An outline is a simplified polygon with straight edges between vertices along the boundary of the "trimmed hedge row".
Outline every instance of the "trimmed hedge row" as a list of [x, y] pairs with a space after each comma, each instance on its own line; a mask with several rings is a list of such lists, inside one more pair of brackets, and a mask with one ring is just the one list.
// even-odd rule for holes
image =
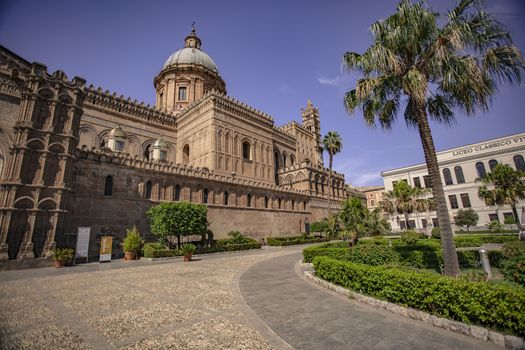
[[[430, 244], [420, 244], [409, 246], [400, 245], [391, 247], [385, 245], [365, 244], [359, 244], [353, 248], [343, 247], [337, 242], [307, 248], [303, 250], [304, 262], [312, 262], [316, 256], [327, 256], [338, 260], [347, 261], [372, 265], [393, 264], [398, 263], [417, 268], [430, 268], [439, 270], [443, 263], [443, 257], [440, 245]], [[481, 260], [478, 251], [457, 251], [459, 265], [464, 268], [473, 268], [481, 266]], [[488, 251], [490, 264], [495, 267], [500, 267], [502, 258], [502, 253], [497, 251]]]
[[294, 237], [270, 237], [266, 238], [266, 241], [269, 246], [286, 246], [302, 244], [315, 243], [328, 242], [330, 238], [319, 238], [309, 237], [305, 238], [304, 236], [298, 236]]
[[465, 231], [459, 230], [461, 231], [455, 231], [456, 234], [464, 235], [469, 234], [480, 234], [497, 235], [495, 234], [504, 235], [509, 235], [513, 234], [516, 235], [518, 234], [518, 231], [514, 230], [500, 230], [499, 232], [495, 232], [488, 230], [469, 231]]
[[507, 236], [509, 235], [473, 235], [466, 237], [468, 236], [455, 237], [454, 241], [457, 248], [466, 247], [474, 247], [489, 243], [499, 244], [518, 240], [518, 235]]
[[[216, 242], [218, 243], [209, 247], [197, 247], [195, 254], [202, 254], [222, 252], [239, 251], [254, 249], [260, 249], [262, 245], [257, 242], [241, 244], [228, 244], [224, 245], [219, 241]], [[159, 258], [179, 256], [184, 255], [181, 251], [177, 249], [171, 249], [163, 248], [159, 249], [155, 244], [146, 244], [144, 247], [144, 258]]]
[[328, 257], [317, 257], [313, 260], [316, 276], [358, 292], [451, 319], [471, 324], [478, 324], [521, 336], [525, 336], [525, 290], [518, 288], [481, 282], [470, 282], [462, 280], [457, 280], [431, 273], [420, 273], [381, 266], [369, 266], [362, 264], [341, 261]]

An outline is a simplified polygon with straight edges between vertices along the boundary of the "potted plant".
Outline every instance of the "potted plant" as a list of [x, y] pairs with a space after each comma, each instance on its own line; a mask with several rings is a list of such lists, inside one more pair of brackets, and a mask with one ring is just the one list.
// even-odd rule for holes
[[53, 252], [53, 266], [56, 268], [60, 268], [70, 264], [73, 260], [74, 256], [74, 250], [70, 248], [56, 248]]
[[138, 259], [144, 242], [141, 237], [140, 234], [135, 226], [131, 229], [127, 229], [127, 235], [123, 242], [123, 247], [125, 254], [124, 260], [133, 260]]
[[191, 261], [192, 257], [196, 250], [196, 246], [190, 243], [186, 244], [183, 244], [180, 249], [184, 256], [184, 261], [187, 262]]

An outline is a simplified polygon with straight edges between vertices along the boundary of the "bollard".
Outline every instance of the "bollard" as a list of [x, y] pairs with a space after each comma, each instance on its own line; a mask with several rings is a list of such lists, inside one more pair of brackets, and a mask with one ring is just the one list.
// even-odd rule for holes
[[492, 279], [492, 275], [490, 263], [488, 257], [488, 255], [485, 249], [480, 249], [479, 252], [480, 258], [483, 268], [484, 271], [487, 275], [487, 279]]

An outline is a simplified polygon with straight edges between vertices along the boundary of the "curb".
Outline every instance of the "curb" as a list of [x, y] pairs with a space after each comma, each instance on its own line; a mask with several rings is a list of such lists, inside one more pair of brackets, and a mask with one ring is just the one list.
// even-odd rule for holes
[[479, 326], [471, 325], [460, 322], [438, 317], [425, 312], [405, 307], [357, 293], [345, 288], [327, 281], [315, 276], [314, 272], [304, 271], [305, 277], [315, 283], [337, 293], [367, 304], [377, 308], [381, 308], [396, 314], [416, 320], [422, 321], [432, 326], [441, 328], [474, 338], [475, 339], [488, 342], [511, 349], [525, 349], [525, 340], [521, 337], [509, 335], [505, 335]]

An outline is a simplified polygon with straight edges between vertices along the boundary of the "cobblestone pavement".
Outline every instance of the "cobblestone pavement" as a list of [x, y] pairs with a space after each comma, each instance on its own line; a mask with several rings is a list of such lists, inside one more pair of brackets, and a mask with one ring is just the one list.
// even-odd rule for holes
[[272, 257], [284, 255], [300, 251], [303, 247], [286, 249], [270, 249], [241, 253], [201, 256], [191, 263], [185, 263], [180, 259], [159, 262], [139, 261], [115, 261], [108, 264], [89, 264], [61, 269], [50, 268], [0, 272], [0, 349], [252, 349], [288, 348], [247, 306], [239, 291], [238, 282], [240, 274], [254, 264]]

